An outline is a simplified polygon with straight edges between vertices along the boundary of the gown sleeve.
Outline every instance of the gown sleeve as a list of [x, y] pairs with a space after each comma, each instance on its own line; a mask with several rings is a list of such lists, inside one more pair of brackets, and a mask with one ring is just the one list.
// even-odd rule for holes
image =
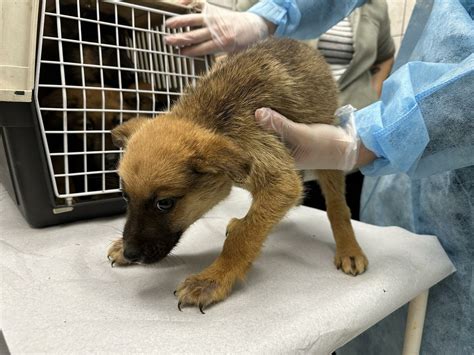
[[284, 36], [299, 39], [311, 39], [319, 36], [352, 12], [355, 8], [364, 4], [367, 0], [339, 0], [335, 1], [323, 0], [262, 0], [248, 10], [249, 11], [256, 14], [277, 25], [275, 36]]
[[414, 178], [421, 178], [442, 172], [474, 165], [474, 54], [470, 54], [465, 60], [457, 64], [424, 62], [418, 61], [410, 62], [401, 67], [384, 82], [381, 100], [357, 112], [355, 121], [358, 134], [365, 146], [379, 157], [372, 163], [360, 170], [366, 175], [385, 175], [402, 172]]

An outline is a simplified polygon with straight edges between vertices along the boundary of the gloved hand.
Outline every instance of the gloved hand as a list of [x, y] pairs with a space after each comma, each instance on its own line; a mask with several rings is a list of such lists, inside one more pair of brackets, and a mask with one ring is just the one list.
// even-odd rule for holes
[[[244, 49], [254, 42], [268, 37], [270, 24], [258, 15], [247, 12], [237, 12], [225, 9], [209, 4], [202, 4], [203, 8], [201, 14], [192, 14], [182, 15], [168, 19], [165, 24], [169, 28], [196, 27], [201, 27], [201, 28], [182, 33], [169, 35], [165, 37], [166, 43], [173, 46], [181, 47], [181, 54], [185, 55], [196, 56], [220, 52], [233, 52]], [[182, 3], [186, 5], [189, 1], [183, 0]]]
[[291, 121], [282, 115], [268, 108], [260, 108], [254, 113], [258, 124], [266, 130], [276, 132], [291, 151], [296, 163], [296, 168], [300, 170], [308, 170], [313, 169], [318, 170], [341, 170], [348, 171], [355, 168], [359, 155], [359, 151], [361, 144], [355, 129], [354, 118], [354, 109], [350, 106], [344, 106], [335, 113], [340, 116], [342, 122], [342, 126], [334, 126], [326, 124], [302, 124]]

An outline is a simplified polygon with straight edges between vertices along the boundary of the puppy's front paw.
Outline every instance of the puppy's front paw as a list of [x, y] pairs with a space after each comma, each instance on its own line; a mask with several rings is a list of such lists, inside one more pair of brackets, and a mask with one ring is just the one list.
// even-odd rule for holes
[[121, 266], [130, 265], [131, 263], [124, 258], [123, 253], [123, 239], [119, 239], [115, 241], [114, 241], [110, 248], [109, 248], [107, 256], [108, 258], [111, 262], [111, 266], [113, 267], [117, 265], [117, 266]]
[[337, 269], [342, 269], [343, 272], [354, 276], [364, 273], [368, 266], [368, 260], [362, 251], [359, 250], [354, 252], [336, 252], [335, 262]]
[[175, 293], [179, 300], [178, 307], [181, 311], [181, 305], [191, 305], [198, 306], [202, 314], [204, 314], [203, 309], [209, 305], [220, 301], [226, 298], [230, 292], [231, 286], [227, 286], [223, 281], [218, 278], [207, 276], [204, 273], [190, 276], [183, 282], [179, 285]]

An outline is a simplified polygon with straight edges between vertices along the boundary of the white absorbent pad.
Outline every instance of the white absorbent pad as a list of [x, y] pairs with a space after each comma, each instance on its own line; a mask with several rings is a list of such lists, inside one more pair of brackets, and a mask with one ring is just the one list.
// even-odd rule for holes
[[244, 216], [250, 204], [249, 193], [235, 188], [230, 197], [193, 225], [183, 236], [173, 255], [154, 265], [111, 268], [106, 256], [111, 241], [120, 238], [125, 216], [93, 220], [42, 229], [33, 229], [28, 226], [0, 184], [1, 268], [1, 327], [10, 351], [15, 354], [31, 352], [82, 353], [92, 352], [177, 354], [182, 353], [245, 353], [268, 354], [296, 352], [326, 354], [336, 349], [454, 271], [453, 266], [435, 236], [419, 236], [397, 227], [378, 227], [353, 221], [356, 235], [369, 260], [369, 268], [364, 274], [356, 277], [349, 276], [336, 269], [333, 263], [335, 245], [326, 213], [306, 207], [295, 207], [273, 231], [267, 240], [262, 253], [249, 272], [246, 281], [238, 284], [228, 299], [206, 309], [203, 316], [196, 307], [186, 307], [180, 312], [173, 292], [178, 284], [189, 275], [201, 271], [218, 256], [223, 245], [226, 226], [230, 218]]

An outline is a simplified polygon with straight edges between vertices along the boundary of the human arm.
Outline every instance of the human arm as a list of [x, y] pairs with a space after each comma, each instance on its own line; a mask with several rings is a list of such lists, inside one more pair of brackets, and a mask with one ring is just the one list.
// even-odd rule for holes
[[472, 118], [474, 107], [472, 83], [474, 79], [474, 53], [458, 64], [414, 62], [407, 63], [389, 77], [384, 84], [381, 100], [357, 112], [355, 121], [358, 134], [366, 147], [377, 155], [378, 159], [361, 169], [365, 175], [383, 175], [403, 172], [414, 178], [420, 178], [474, 164], [474, 122]]
[[[281, 36], [291, 36], [297, 38], [312, 38], [328, 29], [366, 0], [342, 0], [329, 4], [328, 0], [307, 1], [295, 0], [265, 0], [258, 3], [246, 12], [239, 12], [227, 10], [216, 6], [207, 4], [203, 5], [202, 13], [196, 14], [181, 15], [167, 20], [165, 25], [170, 28], [201, 27], [187, 32], [169, 35], [165, 37], [166, 43], [181, 48], [181, 53], [185, 55], [201, 55], [219, 52], [232, 52], [240, 50], [274, 33]], [[186, 4], [189, 0], [181, 0]]]
[[376, 13], [377, 22], [379, 27], [377, 38], [377, 49], [376, 58], [374, 63], [370, 70], [372, 75], [371, 84], [377, 94], [377, 97], [380, 97], [382, 88], [382, 83], [389, 75], [393, 67], [395, 52], [395, 45], [392, 36], [391, 36], [390, 21], [386, 2], [380, 2], [377, 15]]
[[376, 63], [370, 68], [372, 76], [371, 79], [371, 84], [376, 93], [379, 98], [381, 94], [383, 81], [387, 79], [393, 66], [394, 58], [390, 57], [382, 62]]
[[474, 165], [474, 122], [472, 118], [474, 107], [472, 82], [474, 82], [474, 53], [467, 58], [458, 64], [412, 62], [403, 66], [385, 82], [381, 100], [355, 113], [355, 126], [338, 127], [319, 124], [307, 125], [292, 122], [278, 114], [273, 113], [265, 119], [261, 110], [257, 110], [256, 119], [264, 129], [275, 131], [289, 147], [295, 159], [298, 169], [329, 169], [350, 170], [358, 166], [365, 175], [385, 175], [404, 172], [413, 178], [420, 178], [446, 171]]
[[358, 137], [355, 130], [354, 113], [355, 109], [350, 106], [344, 106], [335, 113], [343, 123], [337, 126], [325, 124], [305, 124], [293, 122], [277, 112], [267, 108], [258, 109], [255, 114], [257, 122], [263, 129], [277, 133], [290, 150], [295, 162], [295, 168], [302, 170], [314, 169], [319, 170], [340, 170], [349, 171], [367, 164], [375, 160], [376, 156], [364, 146]]
[[253, 13], [232, 11], [209, 4], [203, 4], [201, 13], [182, 15], [170, 18], [166, 22], [166, 26], [171, 29], [187, 27], [199, 27], [192, 30], [166, 36], [165, 39], [166, 43], [173, 46], [179, 47], [183, 55], [197, 56], [221, 52], [234, 52], [244, 49], [253, 43], [265, 38], [272, 34], [276, 28], [274, 24]]
[[285, 36], [300, 39], [311, 39], [319, 36], [349, 14], [356, 8], [364, 4], [368, 0], [340, 0], [336, 1], [320, 0], [261, 0], [247, 11], [256, 14], [276, 25], [275, 36]]

